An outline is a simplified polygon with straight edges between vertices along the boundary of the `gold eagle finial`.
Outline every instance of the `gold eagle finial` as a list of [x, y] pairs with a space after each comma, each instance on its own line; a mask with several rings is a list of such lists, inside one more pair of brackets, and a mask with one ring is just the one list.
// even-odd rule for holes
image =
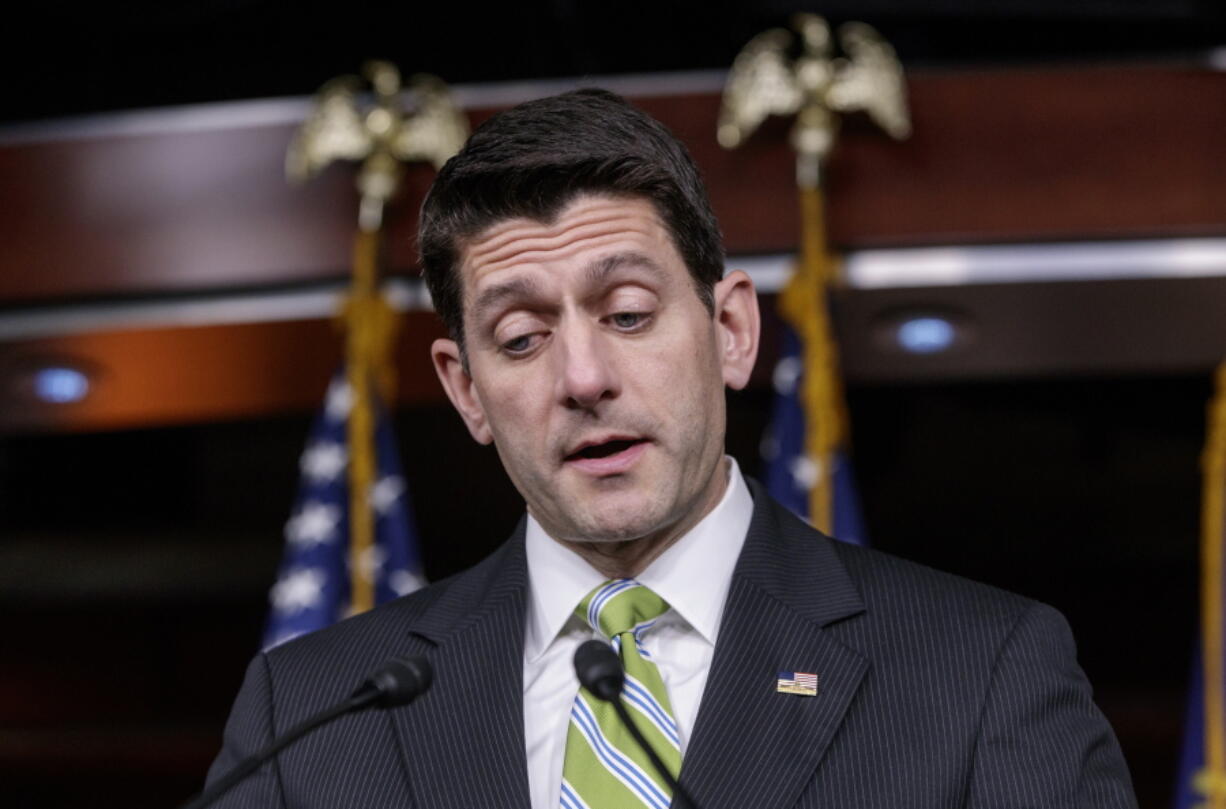
[[835, 113], [863, 110], [894, 138], [904, 138], [911, 132], [902, 69], [893, 49], [873, 28], [863, 23], [847, 23], [839, 28], [839, 40], [846, 57], [832, 58], [832, 35], [824, 18], [804, 12], [793, 17], [793, 28], [800, 38], [800, 53], [793, 58], [790, 54], [798, 37], [787, 29], [771, 29], [753, 38], [736, 57], [725, 89], [717, 133], [720, 144], [729, 149], [740, 146], [769, 115], [797, 115], [790, 139], [803, 161], [819, 164], [832, 147], [837, 124]]
[[[286, 156], [286, 172], [291, 181], [301, 182], [314, 176], [336, 160], [364, 161], [357, 180], [362, 197], [361, 219], [364, 227], [378, 227], [384, 205], [396, 190], [404, 162], [427, 161], [439, 168], [462, 147], [469, 133], [467, 118], [454, 104], [444, 81], [424, 73], [411, 77], [407, 94], [401, 94], [400, 72], [388, 62], [371, 61], [362, 69], [373, 91], [373, 104], [360, 104], [363, 82], [358, 76], [344, 76], [328, 82], [317, 93], [315, 108], [294, 137]], [[406, 113], [402, 105], [405, 95], [411, 100], [411, 111]]]

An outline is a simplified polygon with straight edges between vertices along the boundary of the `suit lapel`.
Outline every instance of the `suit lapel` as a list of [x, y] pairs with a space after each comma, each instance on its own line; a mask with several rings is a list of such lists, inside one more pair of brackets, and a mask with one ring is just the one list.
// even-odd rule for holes
[[523, 631], [527, 584], [522, 523], [513, 538], [494, 556], [468, 574], [459, 577], [412, 629], [426, 648], [425, 654], [434, 668], [434, 687], [413, 706], [397, 711], [394, 720], [416, 807], [471, 807], [475, 809], [529, 805], [522, 708]]
[[[863, 612], [861, 599], [829, 542], [779, 508], [752, 479], [755, 513], [733, 579], [699, 715], [682, 770], [682, 780], [702, 809], [790, 806], [816, 771], [868, 669], [867, 659], [834, 639], [825, 627]], [[417, 808], [461, 806], [482, 809], [530, 805], [523, 731], [523, 633], [528, 583], [522, 524], [508, 543], [474, 570], [458, 578], [410, 629], [410, 652], [425, 654], [435, 669], [435, 686], [412, 706], [393, 711], [392, 719]], [[817, 673], [821, 679], [816, 697], [776, 693], [776, 680], [780, 670]]]
[[[742, 807], [783, 807], [792, 805], [811, 778], [838, 729], [868, 667], [866, 658], [833, 638], [823, 627], [863, 612], [863, 604], [830, 543], [783, 511], [751, 480], [755, 503], [754, 517], [735, 571], [697, 723], [683, 764], [682, 781], [703, 809]], [[813, 672], [820, 677], [817, 696], [803, 696], [776, 692], [779, 671]]]

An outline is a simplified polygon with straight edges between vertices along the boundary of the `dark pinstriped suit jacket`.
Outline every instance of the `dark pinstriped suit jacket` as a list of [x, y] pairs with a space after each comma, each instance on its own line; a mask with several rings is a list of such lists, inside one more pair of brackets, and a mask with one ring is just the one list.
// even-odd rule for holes
[[[855, 809], [1046, 807], [1069, 809], [1135, 806], [1128, 774], [1112, 730], [1091, 700], [1090, 687], [1077, 666], [1071, 633], [1060, 614], [1044, 605], [874, 552], [829, 541], [787, 512], [750, 481], [756, 505], [744, 549], [737, 564], [703, 700], [681, 775], [701, 809], [800, 807]], [[436, 671], [433, 688], [413, 706], [346, 717], [293, 745], [218, 804], [231, 807], [454, 807], [529, 807], [522, 715], [522, 641], [528, 585], [522, 525], [508, 543], [477, 567], [417, 593], [261, 655], [252, 662], [226, 729], [225, 745], [209, 776], [213, 778], [280, 731], [347, 694], [376, 666], [391, 655], [427, 655]], [[777, 672], [783, 670], [819, 673], [820, 694], [812, 697], [776, 693]]]

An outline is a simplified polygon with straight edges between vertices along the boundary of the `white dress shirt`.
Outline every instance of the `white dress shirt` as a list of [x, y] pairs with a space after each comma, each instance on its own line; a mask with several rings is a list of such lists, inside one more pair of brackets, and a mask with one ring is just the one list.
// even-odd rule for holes
[[[683, 756], [695, 723], [735, 565], [752, 517], [753, 501], [735, 460], [728, 456], [728, 485], [721, 501], [697, 525], [654, 560], [636, 579], [664, 599], [671, 607], [642, 638], [665, 683], [678, 726]], [[597, 635], [572, 612], [584, 596], [607, 579], [579, 556], [548, 536], [538, 522], [529, 515], [526, 532], [526, 551], [531, 592], [526, 614], [524, 653], [524, 721], [531, 809], [558, 809], [565, 747], [571, 708], [579, 688], [571, 660], [578, 645]]]

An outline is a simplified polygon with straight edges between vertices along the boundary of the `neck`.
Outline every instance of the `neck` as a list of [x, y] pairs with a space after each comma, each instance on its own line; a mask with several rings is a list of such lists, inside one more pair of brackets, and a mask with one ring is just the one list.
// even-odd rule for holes
[[586, 543], [558, 540], [564, 546], [572, 550], [608, 579], [633, 578], [641, 573], [683, 534], [678, 533], [668, 537], [663, 541], [651, 541], [645, 538], [616, 542]]

